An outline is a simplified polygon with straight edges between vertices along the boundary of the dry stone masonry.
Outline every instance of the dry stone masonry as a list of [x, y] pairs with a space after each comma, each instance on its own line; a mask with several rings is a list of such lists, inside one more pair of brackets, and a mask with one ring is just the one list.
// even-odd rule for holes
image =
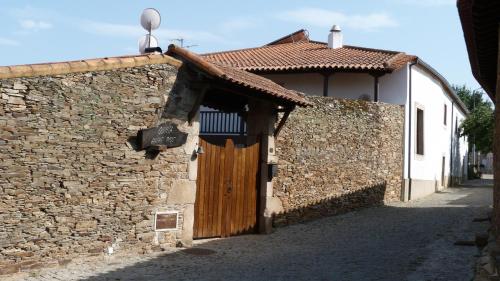
[[[197, 162], [195, 152], [199, 130], [198, 115], [187, 121], [199, 99], [201, 89], [194, 72], [179, 64], [159, 63], [110, 69], [109, 63], [100, 71], [96, 63], [89, 69], [77, 73], [55, 74], [56, 67], [48, 68], [45, 76], [36, 76], [31, 72], [23, 78], [0, 79], [0, 275], [52, 265], [63, 264], [78, 256], [97, 255], [119, 251], [149, 252], [192, 242], [196, 192]], [[356, 208], [399, 199], [401, 190], [403, 109], [397, 105], [327, 98], [311, 97], [314, 107], [295, 109], [276, 141], [271, 135], [263, 140], [270, 153], [263, 164], [279, 162], [278, 176], [270, 183], [265, 176], [261, 197], [261, 215], [269, 219], [275, 212], [275, 224], [282, 225], [346, 211]], [[136, 137], [139, 130], [157, 126], [166, 122], [176, 125], [180, 132], [187, 134], [187, 142], [179, 147], [173, 147], [159, 153], [140, 149]], [[158, 212], [178, 212], [177, 228], [160, 231], [154, 230], [155, 216]], [[253, 112], [258, 116], [266, 116], [266, 122], [274, 123], [270, 108]], [[162, 222], [173, 220], [162, 218]]]
[[279, 174], [274, 180], [274, 196], [280, 198], [284, 210], [275, 216], [275, 224], [280, 225], [292, 223], [322, 216], [335, 214], [361, 207], [379, 204], [400, 199], [403, 158], [403, 138], [404, 110], [401, 106], [355, 100], [348, 100], [323, 97], [308, 97], [315, 105], [311, 108], [299, 108], [292, 112], [276, 141], [276, 151], [279, 161]]
[[[107, 253], [109, 246], [115, 251], [133, 249], [142, 252], [189, 242], [192, 230], [196, 172], [192, 154], [199, 130], [196, 122], [190, 127], [186, 119], [197, 95], [185, 84], [187, 74], [181, 74], [176, 67], [166, 64], [159, 64], [120, 69], [28, 78], [0, 79], [0, 274], [65, 262], [76, 256]], [[135, 138], [139, 129], [153, 127], [166, 120], [176, 123], [181, 131], [189, 134], [186, 145], [155, 154], [137, 150]], [[155, 232], [153, 228], [155, 211], [179, 211], [179, 226], [175, 231]]]

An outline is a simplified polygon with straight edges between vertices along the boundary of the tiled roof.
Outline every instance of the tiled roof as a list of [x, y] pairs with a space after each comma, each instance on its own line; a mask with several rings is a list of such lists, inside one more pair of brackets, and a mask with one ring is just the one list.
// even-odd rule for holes
[[390, 72], [399, 68], [406, 64], [407, 62], [414, 61], [416, 57], [400, 52], [391, 51], [350, 46], [334, 49], [329, 48], [326, 43], [318, 42], [309, 40], [304, 30], [300, 30], [289, 35], [279, 39], [265, 46], [261, 47], [229, 51], [206, 54], [202, 56], [214, 62], [216, 62], [252, 72], [269, 72], [327, 70], [376, 71]]
[[229, 66], [209, 61], [201, 56], [174, 45], [170, 45], [167, 54], [177, 56], [188, 61], [206, 73], [215, 77], [244, 87], [256, 91], [265, 96], [303, 106], [311, 105], [311, 103], [305, 99], [304, 95], [296, 91], [287, 89], [279, 85], [268, 79], [252, 73]]
[[128, 56], [104, 58], [52, 63], [6, 66], [0, 66], [0, 79], [23, 77], [28, 77], [50, 75], [58, 75], [78, 72], [99, 71], [122, 68], [135, 67], [153, 64], [169, 64], [179, 68], [183, 63], [167, 55], [159, 54], [151, 54], [147, 55]]

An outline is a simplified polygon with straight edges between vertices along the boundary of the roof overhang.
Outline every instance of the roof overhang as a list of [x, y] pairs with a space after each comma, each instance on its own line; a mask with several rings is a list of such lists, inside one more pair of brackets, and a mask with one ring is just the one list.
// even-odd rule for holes
[[442, 87], [448, 94], [464, 115], [468, 115], [470, 112], [462, 101], [458, 96], [451, 85], [450, 84], [440, 73], [431, 66], [424, 61], [419, 58], [418, 57], [414, 63], [414, 64], [418, 65], [432, 76], [439, 81]]
[[176, 57], [192, 65], [202, 72], [210, 76], [219, 81], [226, 83], [232, 87], [238, 87], [243, 89], [242, 93], [258, 98], [271, 100], [279, 105], [292, 106], [298, 105], [301, 106], [308, 106], [312, 105], [305, 97], [305, 95], [296, 91], [287, 89], [264, 77], [242, 70], [228, 66], [216, 64], [207, 60], [201, 56], [185, 49], [174, 45], [170, 45], [166, 54]]
[[496, 0], [458, 0], [457, 5], [461, 21], [470, 62], [473, 75], [490, 97], [494, 100], [497, 83], [498, 52], [499, 38], [500, 6], [500, 1]]

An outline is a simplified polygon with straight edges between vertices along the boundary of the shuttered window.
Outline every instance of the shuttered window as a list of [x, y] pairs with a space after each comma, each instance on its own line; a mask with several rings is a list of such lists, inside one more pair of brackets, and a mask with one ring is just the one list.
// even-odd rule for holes
[[445, 103], [444, 108], [444, 125], [447, 125], [447, 106]]
[[424, 111], [421, 109], [417, 108], [417, 116], [416, 137], [416, 153], [419, 155], [424, 155]]

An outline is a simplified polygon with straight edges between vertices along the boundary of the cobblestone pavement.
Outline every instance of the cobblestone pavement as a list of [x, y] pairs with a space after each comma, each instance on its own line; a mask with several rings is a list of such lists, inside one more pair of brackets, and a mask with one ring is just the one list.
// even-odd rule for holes
[[454, 188], [408, 203], [395, 203], [381, 207], [369, 208], [343, 215], [321, 219], [313, 222], [277, 229], [272, 235], [252, 235], [198, 242], [194, 250], [176, 250], [171, 252], [144, 256], [125, 256], [88, 259], [74, 262], [63, 268], [50, 268], [30, 273], [23, 273], [5, 278], [6, 281], [30, 280], [197, 280], [408, 280], [471, 280], [474, 262], [478, 249], [470, 246], [453, 246], [456, 240], [473, 240], [476, 232], [485, 232], [488, 226], [486, 222], [471, 222], [475, 218], [484, 218], [490, 210], [492, 188], [476, 185], [466, 188]]

